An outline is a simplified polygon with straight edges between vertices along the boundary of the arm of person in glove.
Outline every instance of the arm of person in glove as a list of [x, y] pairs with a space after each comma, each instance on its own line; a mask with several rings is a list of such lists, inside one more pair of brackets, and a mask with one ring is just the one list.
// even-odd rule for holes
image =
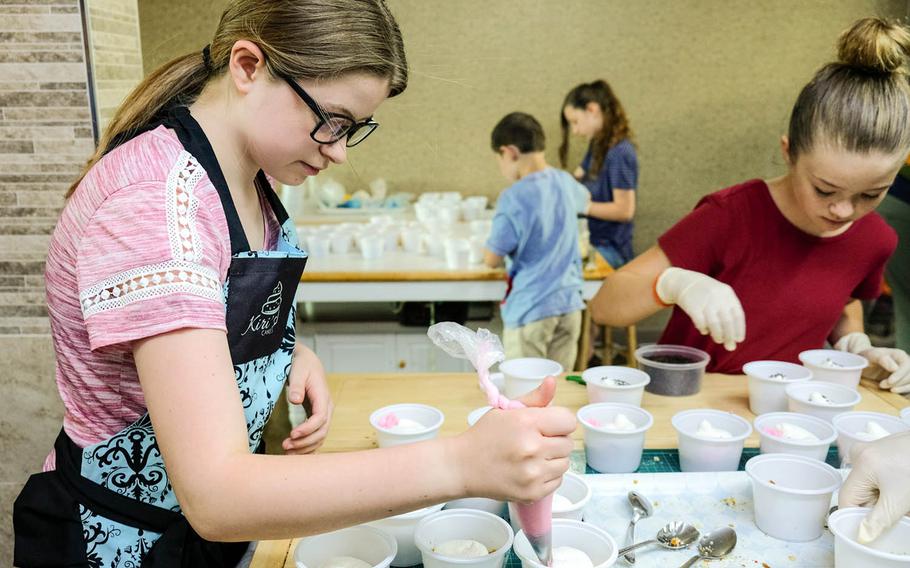
[[614, 326], [628, 326], [668, 306], [677, 305], [691, 318], [696, 328], [704, 335], [710, 335], [713, 340], [731, 351], [746, 338], [745, 314], [738, 298], [730, 286], [704, 274], [671, 266], [669, 259], [659, 246], [654, 246], [616, 272], [608, 276], [591, 302], [592, 317], [596, 323]]
[[862, 330], [862, 308], [858, 300], [855, 300], [845, 308], [845, 315], [838, 327], [841, 332], [846, 332], [835, 341], [834, 345], [835, 349], [852, 353], [862, 356], [869, 361], [869, 366], [863, 372], [864, 377], [879, 381], [879, 387], [897, 393], [905, 393], [910, 392], [910, 356], [903, 350], [892, 348], [874, 347], [870, 339]]
[[910, 432], [892, 435], [871, 443], [856, 443], [851, 450], [852, 470], [839, 491], [838, 507], [842, 508], [864, 506], [873, 508], [860, 524], [858, 539], [861, 543], [868, 543], [876, 539], [885, 531], [899, 521], [903, 515], [910, 513]]

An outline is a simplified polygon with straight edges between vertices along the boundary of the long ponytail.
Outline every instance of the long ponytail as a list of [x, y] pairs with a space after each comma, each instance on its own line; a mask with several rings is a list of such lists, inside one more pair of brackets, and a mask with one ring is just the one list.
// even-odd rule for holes
[[78, 178], [70, 187], [65, 194], [67, 198], [71, 196], [90, 168], [94, 166], [105, 154], [147, 126], [162, 117], [164, 111], [175, 103], [190, 103], [199, 95], [205, 85], [209, 74], [200, 52], [176, 58], [164, 64], [149, 75], [125, 98], [100, 138], [98, 145], [94, 153], [85, 164]]

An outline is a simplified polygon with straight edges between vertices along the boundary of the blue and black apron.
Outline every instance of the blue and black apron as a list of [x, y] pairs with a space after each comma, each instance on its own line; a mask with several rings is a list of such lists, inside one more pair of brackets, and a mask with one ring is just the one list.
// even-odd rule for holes
[[[31, 475], [14, 505], [15, 565], [22, 568], [50, 566], [83, 566], [111, 568], [235, 566], [245, 552], [249, 543], [213, 543], [200, 538], [183, 515], [168, 478], [148, 413], [107, 440], [80, 449], [62, 429], [55, 443], [57, 470]], [[274, 251], [251, 251], [222, 172], [207, 137], [186, 107], [176, 108], [162, 124], [174, 130], [185, 149], [207, 173], [220, 197], [230, 235], [232, 257], [223, 291], [226, 311], [227, 338], [246, 419], [250, 452], [263, 452], [263, 429], [289, 375], [295, 343], [295, 293], [308, 256], [298, 248], [295, 228], [261, 170], [255, 181], [265, 196], [282, 228]]]

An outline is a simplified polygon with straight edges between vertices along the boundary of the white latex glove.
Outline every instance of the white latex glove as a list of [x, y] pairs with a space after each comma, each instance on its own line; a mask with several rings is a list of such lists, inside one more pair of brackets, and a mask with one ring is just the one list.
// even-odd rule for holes
[[910, 432], [893, 435], [871, 443], [855, 443], [850, 452], [852, 468], [839, 493], [838, 508], [864, 506], [873, 507], [861, 524], [858, 535], [859, 542], [867, 543], [876, 539], [886, 530], [898, 522], [903, 515], [910, 513]]
[[874, 380], [878, 380], [880, 388], [889, 389], [893, 392], [898, 393], [910, 392], [910, 356], [904, 350], [889, 348], [873, 347], [868, 336], [861, 332], [852, 332], [839, 339], [835, 345], [835, 349], [861, 355], [869, 361], [870, 365], [863, 372], [863, 376]]
[[723, 345], [729, 351], [733, 351], [739, 343], [744, 341], [746, 332], [745, 317], [741, 304], [733, 289], [728, 285], [701, 273], [674, 267], [670, 267], [660, 274], [656, 283], [656, 293], [664, 303], [677, 305], [687, 313], [695, 326], [702, 335], [710, 334], [713, 341]]

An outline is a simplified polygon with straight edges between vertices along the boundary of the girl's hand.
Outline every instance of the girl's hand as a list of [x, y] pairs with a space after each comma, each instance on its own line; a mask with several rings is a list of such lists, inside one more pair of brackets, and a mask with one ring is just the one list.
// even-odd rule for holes
[[323, 366], [317, 356], [306, 346], [298, 344], [295, 349], [288, 384], [288, 401], [293, 404], [303, 404], [307, 412], [307, 419], [291, 431], [289, 437], [282, 442], [282, 446], [287, 454], [304, 454], [311, 453], [318, 449], [325, 440], [334, 406], [330, 396]]
[[522, 502], [536, 501], [554, 492], [561, 483], [562, 477], [569, 467], [569, 456], [574, 446], [570, 435], [576, 428], [575, 416], [570, 410], [560, 407], [547, 407], [555, 392], [555, 379], [548, 377], [539, 388], [520, 400], [530, 408], [503, 411], [495, 409], [486, 413], [475, 426], [456, 438], [454, 446], [459, 454], [455, 462], [460, 465], [462, 484], [468, 495]]

